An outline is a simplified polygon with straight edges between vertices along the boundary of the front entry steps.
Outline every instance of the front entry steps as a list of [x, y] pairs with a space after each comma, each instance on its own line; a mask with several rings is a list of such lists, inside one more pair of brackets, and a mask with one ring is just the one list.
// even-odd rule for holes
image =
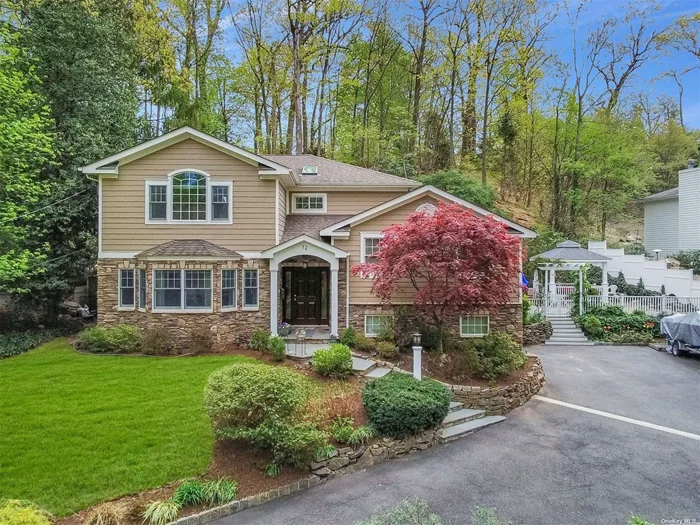
[[450, 411], [443, 421], [443, 429], [439, 439], [441, 443], [446, 443], [458, 439], [488, 426], [499, 423], [506, 419], [502, 416], [485, 416], [484, 410], [477, 410], [466, 408], [462, 408], [464, 403], [458, 402], [450, 402]]
[[587, 338], [570, 317], [551, 317], [547, 319], [551, 322], [553, 329], [552, 336], [545, 343], [545, 345], [574, 346], [592, 346], [594, 343], [588, 340]]

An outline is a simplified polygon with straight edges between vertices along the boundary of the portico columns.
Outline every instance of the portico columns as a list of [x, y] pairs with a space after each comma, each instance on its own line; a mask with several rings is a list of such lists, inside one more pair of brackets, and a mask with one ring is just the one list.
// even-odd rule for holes
[[278, 282], [278, 268], [272, 268], [270, 271], [270, 331], [272, 335], [278, 335], [278, 293], [279, 289]]
[[338, 290], [339, 286], [338, 275], [338, 269], [331, 269], [331, 336], [338, 336], [338, 306], [339, 294]]

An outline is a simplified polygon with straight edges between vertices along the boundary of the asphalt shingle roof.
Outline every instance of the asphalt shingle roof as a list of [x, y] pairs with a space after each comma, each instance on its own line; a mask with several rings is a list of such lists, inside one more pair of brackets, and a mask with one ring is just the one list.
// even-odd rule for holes
[[[410, 188], [418, 187], [422, 184], [410, 179], [389, 174], [308, 154], [301, 155], [265, 155], [265, 157], [292, 170], [294, 178], [299, 186], [317, 186], [321, 185], [340, 186], [392, 186]], [[302, 174], [303, 166], [318, 166], [318, 174]]]
[[321, 240], [320, 231], [329, 226], [342, 221], [350, 217], [349, 215], [287, 215], [282, 241], [284, 242], [304, 234], [308, 235], [317, 240]]
[[531, 258], [539, 258], [556, 259], [566, 261], [576, 262], [593, 261], [607, 261], [612, 260], [608, 257], [582, 248], [580, 244], [573, 241], [568, 240], [558, 244], [556, 248], [547, 251], [536, 255]]
[[205, 240], [192, 239], [188, 240], [177, 240], [169, 241], [146, 250], [138, 254], [136, 258], [159, 257], [176, 257], [180, 256], [195, 257], [242, 257], [237, 252], [217, 245]]
[[639, 202], [650, 202], [671, 199], [678, 198], [679, 192], [678, 187], [674, 188], [650, 195], [639, 200]]

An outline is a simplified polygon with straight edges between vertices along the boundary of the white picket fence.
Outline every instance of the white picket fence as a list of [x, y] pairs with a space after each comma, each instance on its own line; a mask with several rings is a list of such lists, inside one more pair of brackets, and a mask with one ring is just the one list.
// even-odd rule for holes
[[[629, 314], [636, 310], [640, 310], [650, 315], [685, 313], [695, 311], [700, 311], [700, 297], [654, 296], [630, 296], [622, 295], [610, 296], [606, 298], [601, 295], [585, 296], [583, 306], [584, 312], [596, 307], [607, 305], [620, 307]], [[536, 312], [540, 312], [547, 317], [562, 317], [570, 315], [573, 304], [573, 300], [566, 295], [557, 295], [548, 297], [530, 299], [531, 309]]]

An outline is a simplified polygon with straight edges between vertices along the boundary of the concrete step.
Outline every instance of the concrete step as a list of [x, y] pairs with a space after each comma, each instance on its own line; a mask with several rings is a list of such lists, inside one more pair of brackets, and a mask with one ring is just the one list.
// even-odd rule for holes
[[362, 372], [368, 372], [376, 366], [376, 362], [372, 360], [365, 359], [357, 357], [352, 357], [352, 363], [353, 363], [352, 367], [353, 371]]
[[366, 377], [371, 378], [378, 378], [382, 377], [391, 372], [391, 370], [387, 368], [378, 367], [373, 369], [368, 373], [367, 372]]
[[454, 401], [449, 403], [449, 410], [452, 411], [454, 411], [460, 409], [463, 405], [463, 403], [462, 402], [458, 402]]
[[576, 344], [582, 344], [590, 342], [587, 338], [551, 338], [545, 342], [550, 342], [553, 344], [569, 343]]
[[483, 417], [485, 413], [483, 410], [465, 409], [461, 409], [448, 413], [448, 414], [443, 421], [443, 428], [447, 428], [455, 425]]
[[570, 342], [560, 341], [552, 342], [551, 339], [545, 342], [545, 345], [569, 346], [594, 346], [594, 343], [587, 340], [584, 342]]
[[501, 416], [485, 416], [443, 429], [443, 430], [439, 439], [442, 444], [459, 438], [491, 425], [499, 423], [505, 420], [505, 417]]
[[551, 323], [554, 328], [559, 327], [576, 327], [576, 324], [572, 321], [569, 321], [565, 322], [551, 322]]

